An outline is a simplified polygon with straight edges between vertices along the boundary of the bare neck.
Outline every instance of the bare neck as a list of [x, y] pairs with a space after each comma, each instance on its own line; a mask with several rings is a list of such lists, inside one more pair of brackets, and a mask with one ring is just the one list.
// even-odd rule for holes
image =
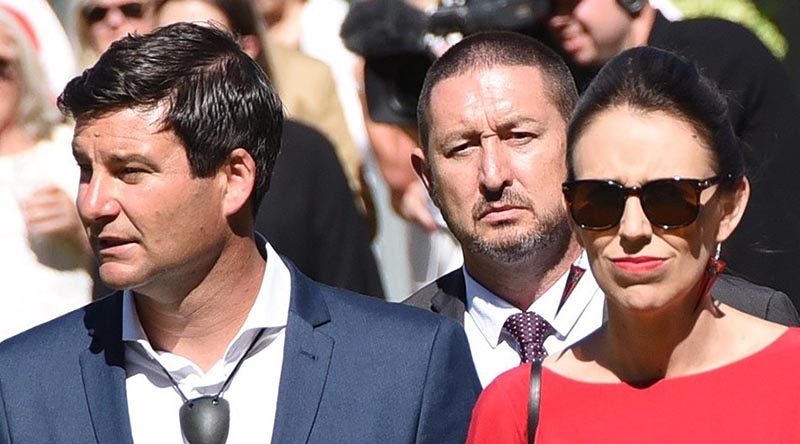
[[719, 337], [719, 321], [720, 313], [710, 296], [706, 295], [700, 301], [695, 297], [687, 297], [674, 306], [666, 307], [657, 313], [636, 314], [610, 304], [608, 308], [609, 317], [606, 326], [597, 336], [595, 343], [598, 356], [603, 366], [609, 369], [623, 381], [647, 385], [665, 377], [685, 375], [702, 369], [718, 357], [719, 351], [724, 349], [723, 342], [713, 339]]
[[575, 240], [573, 235], [569, 235], [564, 242], [552, 245], [546, 250], [537, 251], [524, 260], [513, 264], [501, 263], [485, 257], [469, 254], [465, 250], [464, 257], [466, 269], [474, 279], [494, 294], [523, 311], [528, 309], [532, 303], [542, 295], [563, 275], [568, 272], [570, 267], [580, 255], [582, 250]]
[[258, 251], [252, 238], [236, 238], [233, 244], [219, 258], [205, 277], [190, 290], [172, 294], [168, 297], [153, 297], [137, 292], [135, 297], [137, 313], [150, 342], [155, 349], [167, 351], [189, 358], [206, 372], [223, 356], [229, 344], [244, 323], [257, 297], [266, 268], [266, 263]]

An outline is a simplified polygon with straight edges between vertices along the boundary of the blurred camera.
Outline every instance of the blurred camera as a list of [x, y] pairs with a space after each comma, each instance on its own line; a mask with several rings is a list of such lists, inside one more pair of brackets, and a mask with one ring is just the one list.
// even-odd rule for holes
[[435, 58], [429, 47], [429, 42], [456, 33], [463, 35], [489, 30], [507, 30], [533, 34], [550, 11], [554, 0], [458, 0], [430, 11], [422, 11], [401, 0], [360, 0], [353, 3], [343, 24], [341, 34], [347, 48], [365, 58], [365, 83], [368, 112], [372, 120], [385, 123], [415, 126], [417, 101], [427, 71]]

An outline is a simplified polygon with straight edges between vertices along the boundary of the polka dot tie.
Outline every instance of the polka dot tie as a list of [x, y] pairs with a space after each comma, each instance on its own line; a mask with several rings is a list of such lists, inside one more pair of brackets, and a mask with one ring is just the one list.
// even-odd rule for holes
[[519, 345], [519, 352], [522, 364], [536, 361], [540, 362], [548, 355], [543, 345], [546, 338], [554, 332], [553, 326], [543, 318], [537, 314], [532, 312], [524, 312], [515, 314], [509, 317], [504, 324], [503, 329], [516, 339]]

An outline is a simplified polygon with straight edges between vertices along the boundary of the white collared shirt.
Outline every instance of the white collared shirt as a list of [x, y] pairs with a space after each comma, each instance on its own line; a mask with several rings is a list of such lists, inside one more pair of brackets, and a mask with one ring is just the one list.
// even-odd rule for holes
[[154, 350], [149, 342], [138, 318], [132, 293], [126, 289], [123, 295], [123, 340], [125, 344], [125, 356], [127, 399], [133, 439], [137, 443], [185, 443], [180, 430], [179, 415], [182, 400], [155, 359], [170, 373], [188, 399], [206, 395], [216, 395], [261, 328], [265, 330], [221, 398], [229, 401], [231, 416], [228, 443], [270, 442], [273, 430], [283, 358], [283, 352], [291, 289], [291, 276], [289, 270], [271, 246], [266, 242], [267, 263], [261, 286], [255, 301], [242, 327], [229, 345], [222, 359], [205, 373], [189, 359], [172, 353]]
[[[520, 364], [520, 357], [516, 340], [501, 329], [508, 317], [521, 311], [487, 289], [479, 283], [463, 268], [466, 291], [466, 311], [464, 321], [464, 326], [477, 372], [482, 385], [486, 386], [500, 374]], [[569, 273], [564, 274], [526, 310], [539, 314], [553, 326], [556, 332], [545, 340], [544, 347], [550, 355], [560, 352], [586, 336], [601, 326], [603, 321], [604, 297], [589, 269], [588, 258], [584, 252], [574, 264], [586, 270], [573, 291], [559, 310], [561, 300]]]

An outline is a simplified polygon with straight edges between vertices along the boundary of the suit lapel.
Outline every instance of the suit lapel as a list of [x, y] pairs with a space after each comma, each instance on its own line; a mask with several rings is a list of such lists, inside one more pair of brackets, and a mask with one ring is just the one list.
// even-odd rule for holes
[[124, 350], [121, 338], [121, 294], [117, 293], [92, 307], [85, 316], [85, 323], [92, 339], [90, 346], [82, 352], [79, 358], [84, 388], [92, 423], [98, 444], [132, 443], [132, 438], [127, 404], [126, 385], [126, 374], [124, 364]]
[[318, 411], [328, 373], [334, 342], [331, 337], [317, 329], [330, 321], [330, 316], [319, 286], [304, 276], [286, 261], [292, 273], [292, 291], [289, 315], [286, 331], [286, 338], [274, 430], [272, 439], [272, 443], [300, 443], [307, 442]]
[[458, 268], [452, 272], [442, 277], [436, 281], [437, 287], [437, 291], [431, 299], [431, 310], [435, 312], [457, 321], [463, 325], [466, 308], [466, 294], [465, 281], [462, 268]]

